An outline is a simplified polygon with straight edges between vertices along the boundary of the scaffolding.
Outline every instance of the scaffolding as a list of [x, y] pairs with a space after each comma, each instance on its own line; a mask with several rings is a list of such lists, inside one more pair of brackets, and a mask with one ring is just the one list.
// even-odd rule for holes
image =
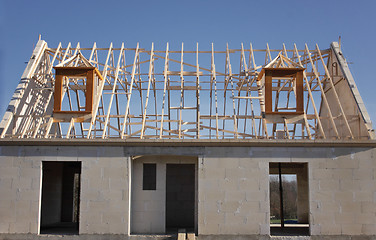
[[[49, 48], [44, 40], [39, 40], [0, 125], [0, 138], [32, 138], [141, 139], [325, 139], [331, 140], [374, 139], [372, 124], [338, 44], [334, 41], [329, 49], [320, 50], [318, 46], [310, 50], [307, 45], [302, 49], [298, 49], [295, 44], [288, 50], [283, 43], [282, 49], [270, 49], [267, 43], [265, 49], [253, 49], [252, 44], [235, 49], [215, 50], [213, 44], [206, 50], [200, 50], [197, 43], [194, 50], [185, 50], [183, 42], [177, 50], [170, 50], [169, 44], [162, 50], [154, 49], [154, 44], [148, 49], [141, 48], [138, 43], [135, 48], [126, 48], [123, 43], [118, 49], [111, 43], [108, 48], [98, 48], [95, 43], [91, 48], [81, 48], [79, 42], [74, 48], [70, 42], [65, 48], [61, 43], [55, 48]], [[89, 69], [93, 77], [85, 77]]]

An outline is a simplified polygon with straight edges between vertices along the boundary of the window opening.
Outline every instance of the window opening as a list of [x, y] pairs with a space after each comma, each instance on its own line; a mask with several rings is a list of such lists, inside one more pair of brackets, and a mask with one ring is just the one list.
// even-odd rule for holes
[[156, 190], [156, 164], [143, 164], [143, 190]]

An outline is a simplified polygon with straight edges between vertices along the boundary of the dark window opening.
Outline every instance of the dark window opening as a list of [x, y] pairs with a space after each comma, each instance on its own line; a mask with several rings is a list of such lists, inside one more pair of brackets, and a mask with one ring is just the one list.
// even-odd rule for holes
[[156, 190], [156, 164], [143, 164], [143, 190]]
[[79, 230], [79, 213], [81, 170], [81, 162], [43, 162], [42, 195], [41, 213], [40, 234], [60, 234], [69, 235], [78, 234]]

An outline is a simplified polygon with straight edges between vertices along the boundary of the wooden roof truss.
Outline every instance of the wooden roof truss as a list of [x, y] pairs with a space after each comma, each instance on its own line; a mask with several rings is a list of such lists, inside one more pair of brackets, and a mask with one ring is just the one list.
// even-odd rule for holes
[[[36, 138], [139, 139], [334, 139], [373, 139], [374, 135], [370, 121], [346, 62], [335, 42], [329, 49], [322, 50], [316, 45], [314, 49], [309, 49], [307, 45], [299, 51], [295, 44], [288, 50], [283, 43], [281, 49], [270, 49], [268, 43], [265, 49], [254, 49], [252, 44], [235, 49], [215, 50], [213, 43], [208, 50], [200, 50], [198, 43], [192, 49], [187, 51], [183, 43], [177, 50], [171, 50], [168, 42], [164, 49], [157, 50], [153, 43], [150, 49], [141, 48], [138, 43], [135, 48], [127, 48], [124, 43], [117, 49], [112, 44], [107, 48], [98, 48], [95, 43], [91, 48], [81, 48], [79, 43], [73, 47], [70, 42], [65, 48], [61, 43], [55, 48], [48, 48], [47, 43], [40, 39], [35, 49], [0, 126], [0, 138]], [[92, 108], [92, 115], [83, 121], [73, 114], [66, 116], [66, 121], [58, 121], [54, 119], [53, 108], [55, 75], [52, 68], [61, 66], [75, 67], [84, 66], [97, 68], [104, 80], [98, 82]], [[291, 113], [296, 107], [297, 86], [291, 76], [273, 78], [272, 84], [273, 114], [265, 114], [265, 79], [262, 75], [264, 69], [303, 69], [303, 112]], [[85, 89], [78, 78], [73, 78], [64, 85], [62, 108], [69, 112], [81, 111]]]

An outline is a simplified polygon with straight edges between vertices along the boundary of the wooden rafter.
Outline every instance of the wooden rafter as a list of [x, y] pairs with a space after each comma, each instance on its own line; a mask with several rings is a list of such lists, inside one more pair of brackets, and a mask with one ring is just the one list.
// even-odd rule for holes
[[[283, 44], [281, 49], [270, 49], [267, 43], [265, 49], [253, 49], [252, 44], [246, 49], [242, 43], [239, 49], [230, 49], [227, 44], [225, 50], [215, 51], [213, 43], [210, 50], [199, 50], [198, 42], [194, 50], [187, 50], [183, 43], [178, 51], [172, 50], [168, 43], [165, 50], [157, 50], [152, 43], [150, 50], [140, 47], [138, 43], [136, 48], [126, 48], [123, 44], [119, 47], [98, 48], [95, 42], [91, 48], [82, 48], [78, 42], [73, 48], [70, 42], [64, 49], [60, 44], [55, 48], [44, 47], [35, 52], [38, 56], [28, 68], [28, 74], [20, 88], [22, 93], [16, 95], [17, 101], [12, 101], [9, 109], [16, 109], [7, 112], [0, 126], [0, 137], [35, 138], [117, 138], [126, 140], [131, 138], [150, 139], [238, 139], [277, 138], [277, 131], [283, 131], [285, 139], [358, 139], [369, 138], [369, 120], [364, 127], [354, 128], [354, 122], [363, 120], [358, 116], [346, 114], [344, 106], [358, 99], [347, 101], [337, 90], [338, 79], [346, 80], [341, 71], [331, 72], [327, 65], [331, 55], [331, 49], [321, 50], [317, 47], [310, 51], [307, 46], [300, 50], [295, 46], [290, 50]], [[93, 101], [88, 103], [93, 111], [90, 116], [77, 116], [78, 112], [88, 107], [83, 97], [90, 87], [79, 77], [70, 77], [69, 83], [53, 74], [53, 68], [59, 65], [73, 67], [91, 66], [96, 68], [104, 80], [94, 84]], [[290, 75], [281, 75], [271, 82], [265, 75], [268, 68], [285, 69], [301, 69], [303, 87], [299, 88], [297, 84]], [[67, 100], [63, 106], [73, 114], [63, 113], [59, 115], [52, 112], [54, 104], [54, 85], [60, 82], [64, 83], [61, 88], [61, 97]], [[266, 106], [268, 98], [273, 99], [272, 114], [270, 114], [270, 105]], [[293, 104], [299, 95], [300, 100]], [[294, 115], [290, 112], [299, 109]]]

